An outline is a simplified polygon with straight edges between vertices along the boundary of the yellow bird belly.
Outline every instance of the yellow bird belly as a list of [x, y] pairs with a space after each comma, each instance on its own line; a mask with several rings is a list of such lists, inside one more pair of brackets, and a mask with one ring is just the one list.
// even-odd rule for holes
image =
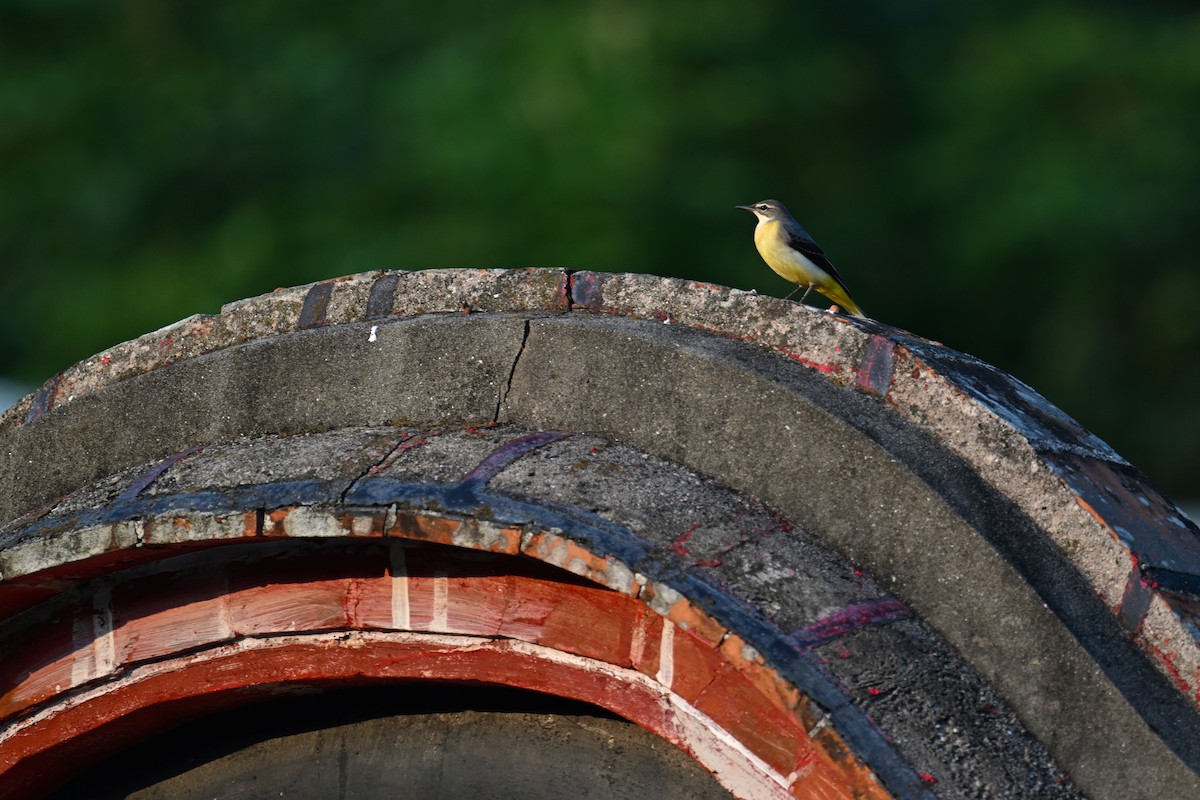
[[755, 245], [761, 256], [767, 264], [774, 272], [790, 282], [803, 286], [813, 285], [820, 290], [837, 285], [832, 277], [801, 254], [787, 246], [786, 239], [781, 230], [781, 223], [777, 221], [764, 221], [757, 225], [754, 232]]
[[754, 242], [762, 258], [773, 271], [784, 279], [803, 287], [811, 286], [845, 310], [858, 316], [865, 316], [861, 309], [833, 277], [802, 254], [788, 246], [779, 221], [760, 221], [754, 232]]

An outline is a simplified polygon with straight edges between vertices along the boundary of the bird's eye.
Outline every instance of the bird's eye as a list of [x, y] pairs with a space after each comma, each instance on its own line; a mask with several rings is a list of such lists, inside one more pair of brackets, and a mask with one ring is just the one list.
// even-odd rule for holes
[[770, 207], [766, 204], [760, 204], [757, 208], [759, 209], [757, 210], [767, 211]]

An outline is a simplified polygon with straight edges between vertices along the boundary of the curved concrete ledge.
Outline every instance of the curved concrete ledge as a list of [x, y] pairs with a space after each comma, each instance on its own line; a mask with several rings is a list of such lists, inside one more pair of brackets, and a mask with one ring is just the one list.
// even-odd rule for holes
[[[1021, 383], [979, 361], [877, 323], [832, 316], [786, 302], [707, 285], [651, 277], [543, 270], [374, 273], [286, 290], [228, 306], [217, 316], [193, 318], [107, 351], [63, 373], [5, 415], [0, 465], [5, 519], [0, 600], [17, 609], [39, 593], [19, 579], [44, 530], [37, 522], [59, 498], [156, 459], [247, 436], [327, 431], [352, 426], [496, 422], [607, 435], [758, 497], [866, 569], [953, 644], [1093, 797], [1173, 796], [1199, 791], [1196, 701], [1200, 684], [1196, 608], [1200, 553], [1196, 527], [1118, 455]], [[77, 538], [78, 561], [106, 549]]]
[[[87, 763], [121, 742], [153, 734], [147, 711], [160, 725], [192, 715], [286, 685], [429, 677], [518, 686], [590, 702], [621, 714], [691, 753], [739, 797], [882, 796], [875, 775], [898, 797], [929, 797], [925, 780], [946, 792], [984, 784], [1000, 792], [1019, 785], [1048, 797], [1077, 797], [1063, 774], [995, 693], [902, 603], [808, 535], [757, 502], [673, 464], [598, 436], [487, 428], [352, 429], [216, 445], [113, 477], [52, 508], [8, 553], [9, 583], [40, 592], [19, 625], [6, 624], [0, 717], [14, 720], [0, 736], [0, 771], [7, 786], [33, 789], [49, 763]], [[538, 572], [514, 555], [556, 568]]]

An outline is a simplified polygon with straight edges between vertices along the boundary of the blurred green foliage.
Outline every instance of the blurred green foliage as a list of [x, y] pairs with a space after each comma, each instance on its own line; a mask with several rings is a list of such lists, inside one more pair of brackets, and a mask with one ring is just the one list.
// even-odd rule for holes
[[1200, 496], [1200, 256], [1200, 12], [1158, 4], [884, 2], [834, 3], [608, 0], [573, 3], [206, 2], [11, 0], [0, 6], [0, 288], [9, 299], [0, 321], [0, 373], [35, 382], [105, 347], [197, 312], [274, 288], [377, 268], [550, 265], [683, 276], [779, 294], [791, 288], [763, 267], [751, 245], [752, 219], [732, 205], [774, 196], [786, 202], [827, 251], [870, 315], [980, 356], [1030, 383], [1174, 492]]

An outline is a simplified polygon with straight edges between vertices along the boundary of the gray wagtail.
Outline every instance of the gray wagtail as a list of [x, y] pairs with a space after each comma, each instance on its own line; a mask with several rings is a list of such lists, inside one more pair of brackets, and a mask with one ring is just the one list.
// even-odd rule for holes
[[765, 200], [754, 204], [735, 207], [752, 212], [758, 220], [754, 233], [754, 242], [762, 258], [774, 272], [797, 286], [785, 299], [789, 298], [802, 288], [806, 289], [800, 300], [802, 304], [813, 288], [856, 317], [866, 317], [851, 297], [845, 284], [825, 254], [803, 227], [792, 217], [784, 205], [776, 200]]

